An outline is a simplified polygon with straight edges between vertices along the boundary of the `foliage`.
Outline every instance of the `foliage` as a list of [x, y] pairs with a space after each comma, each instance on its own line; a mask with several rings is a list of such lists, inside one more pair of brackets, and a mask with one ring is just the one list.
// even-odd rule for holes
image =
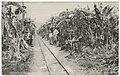
[[[118, 41], [118, 32], [119, 16], [114, 13], [113, 12], [115, 8], [116, 7], [111, 7], [108, 5], [104, 7], [101, 6], [99, 9], [96, 5], [93, 6], [95, 7], [94, 11], [89, 9], [81, 8], [76, 8], [76, 9], [72, 11], [68, 11], [68, 8], [67, 10], [60, 13], [59, 16], [55, 17], [52, 17], [48, 25], [47, 21], [39, 30], [39, 32], [43, 38], [48, 38], [46, 34], [48, 30], [50, 30], [51, 27], [55, 27], [58, 28], [60, 33], [59, 40], [58, 39], [61, 48], [63, 49], [66, 44], [65, 42], [74, 39], [76, 36], [76, 40], [80, 40], [76, 44], [70, 45], [70, 47], [65, 46], [67, 47], [64, 49], [68, 49], [71, 50], [74, 54], [74, 51], [79, 54], [79, 58], [83, 58], [88, 61], [98, 62], [94, 65], [97, 69], [101, 68], [105, 68], [101, 70], [102, 75], [103, 74], [118, 74]], [[71, 34], [70, 30], [74, 30], [73, 31]], [[72, 49], [69, 48], [71, 47]], [[99, 67], [98, 65], [99, 62]], [[76, 46], [73, 46], [74, 45]]]
[[[19, 17], [20, 14], [23, 14], [23, 9], [25, 12], [25, 9], [20, 6], [19, 3], [15, 2], [3, 2], [2, 9], [3, 9], [2, 12], [2, 17], [3, 15], [2, 20], [2, 65], [3, 63], [2, 68], [2, 73], [5, 74], [12, 74], [17, 73], [15, 74], [20, 74], [25, 71], [28, 71], [24, 69], [27, 68], [25, 69], [29, 68], [27, 66], [30, 61], [30, 59], [32, 55], [32, 51], [31, 47], [27, 44], [25, 38], [24, 39], [25, 34], [25, 30], [22, 28], [25, 28], [24, 19], [25, 18], [21, 19]], [[16, 12], [14, 13], [12, 10], [13, 7], [16, 7], [21, 9], [21, 12], [20, 13]], [[28, 25], [30, 29], [30, 27], [32, 26]], [[20, 67], [17, 65], [21, 65], [21, 67]], [[17, 8], [16, 10], [18, 10]], [[23, 69], [22, 67], [23, 65]], [[15, 15], [16, 14], [18, 15]]]

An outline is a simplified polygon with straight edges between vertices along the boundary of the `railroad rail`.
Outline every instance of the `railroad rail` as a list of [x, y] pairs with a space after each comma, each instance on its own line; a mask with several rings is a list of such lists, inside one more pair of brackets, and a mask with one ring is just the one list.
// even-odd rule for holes
[[50, 76], [50, 71], [47, 64], [47, 61], [43, 52], [39, 39], [38, 38], [39, 43], [38, 41], [40, 48], [41, 52], [43, 56], [45, 63], [46, 66], [49, 74]]
[[[41, 38], [39, 37], [38, 39], [39, 45], [41, 49], [40, 48], [41, 51], [45, 62], [49, 75], [53, 75], [51, 73], [51, 69], [50, 71], [49, 66], [45, 57], [45, 55], [43, 51], [42, 46], [48, 47], [47, 48], [48, 50], [55, 59], [59, 65], [63, 68], [67, 75], [71, 75], [70, 74], [64, 66], [58, 59], [51, 50], [50, 48], [49, 50], [49, 48]], [[44, 45], [41, 45], [40, 42], [41, 41]]]

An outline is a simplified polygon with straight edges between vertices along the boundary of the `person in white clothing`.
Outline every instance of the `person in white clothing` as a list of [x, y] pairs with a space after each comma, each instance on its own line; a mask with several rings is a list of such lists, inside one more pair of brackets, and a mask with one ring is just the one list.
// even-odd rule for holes
[[57, 36], [59, 33], [60, 32], [56, 29], [54, 29], [53, 33], [54, 39], [54, 43], [58, 42], [57, 41]]
[[52, 44], [53, 42], [53, 35], [51, 31], [49, 33], [49, 43]]

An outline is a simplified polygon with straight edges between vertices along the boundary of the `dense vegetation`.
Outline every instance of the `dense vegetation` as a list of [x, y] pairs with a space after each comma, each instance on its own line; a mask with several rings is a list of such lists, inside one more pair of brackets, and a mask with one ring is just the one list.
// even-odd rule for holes
[[[98, 6], [94, 4], [94, 10], [91, 10], [89, 7], [85, 8], [76, 8], [72, 11], [70, 11], [67, 9], [59, 14], [58, 16], [51, 17], [50, 20], [45, 23], [38, 31], [39, 34], [44, 38], [49, 40], [49, 32], [50, 28], [54, 27], [58, 29], [60, 33], [59, 32], [59, 37], [58, 41], [59, 43], [58, 45], [62, 48], [60, 49], [65, 50], [69, 51], [71, 56], [77, 55], [76, 56], [79, 62], [82, 58], [83, 59], [87, 61], [86, 64], [80, 66], [83, 66], [89, 69], [92, 68], [100, 71], [102, 75], [103, 74], [110, 74], [108, 75], [118, 74], [118, 49], [119, 41], [118, 33], [119, 17], [117, 13], [118, 13], [118, 7], [112, 7], [108, 5], [107, 4], [104, 8], [102, 5], [102, 3]], [[68, 45], [69, 44], [71, 45]], [[92, 63], [89, 63], [90, 62]]]
[[[3, 2], [2, 5], [2, 25], [1, 23], [2, 27], [2, 74], [4, 75], [9, 74], [7, 75], [12, 74], [24, 74], [24, 73], [29, 71], [29, 67], [28, 64], [30, 63], [32, 56], [32, 51], [31, 47], [27, 44], [25, 39], [26, 33], [26, 29], [30, 31], [32, 31], [32, 27], [31, 29], [32, 23], [24, 23], [25, 21], [24, 14], [26, 13], [25, 8], [26, 10], [26, 6], [20, 5], [19, 3], [13, 2]], [[20, 18], [21, 16], [22, 14], [22, 18]], [[15, 11], [13, 10], [14, 8], [15, 10]]]

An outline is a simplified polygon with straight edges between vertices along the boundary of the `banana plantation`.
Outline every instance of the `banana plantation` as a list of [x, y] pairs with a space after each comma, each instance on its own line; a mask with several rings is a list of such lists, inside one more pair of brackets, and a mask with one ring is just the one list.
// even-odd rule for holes
[[6, 74], [19, 74], [19, 72], [23, 74], [25, 73], [23, 72], [28, 72], [28, 66], [31, 61], [30, 59], [32, 58], [32, 51], [31, 47], [27, 44], [26, 40], [27, 36], [26, 38], [28, 32], [33, 32], [33, 29], [35, 25], [34, 24], [30, 19], [26, 19], [25, 17], [25, 13], [28, 13], [25, 11], [27, 8], [25, 5], [24, 7], [24, 3], [20, 2], [22, 3], [12, 2], [3, 2], [2, 5], [2, 25], [1, 23], [2, 29], [2, 71], [3, 75]]
[[[107, 74], [109, 75], [118, 74], [118, 62], [119, 58], [118, 54], [119, 48], [118, 50], [119, 42], [119, 26], [118, 28], [119, 22], [118, 7], [111, 7], [110, 5], [102, 6], [102, 3], [98, 4], [100, 5], [93, 4], [94, 10], [91, 10], [88, 5], [86, 8], [75, 8], [75, 9], [71, 11], [68, 9], [65, 11], [60, 12], [58, 16], [49, 17], [51, 18], [43, 24], [38, 31], [38, 35], [39, 33], [41, 35], [43, 39], [49, 40], [52, 45], [62, 48], [61, 49], [60, 51], [65, 51], [69, 52], [69, 56], [65, 56], [65, 58], [75, 57], [80, 64], [80, 66], [82, 66], [86, 68], [87, 69], [92, 69], [97, 70], [102, 74]], [[56, 36], [49, 33], [55, 33], [52, 31], [56, 28], [59, 33], [57, 35], [57, 39], [54, 37]], [[84, 60], [87, 63], [83, 63]]]
[[73, 3], [69, 2], [2, 2], [1, 20], [1, 24], [2, 50], [2, 68], [2, 75], [118, 75], [119, 73], [119, 17], [119, 3], [117, 2], [77, 2]]

